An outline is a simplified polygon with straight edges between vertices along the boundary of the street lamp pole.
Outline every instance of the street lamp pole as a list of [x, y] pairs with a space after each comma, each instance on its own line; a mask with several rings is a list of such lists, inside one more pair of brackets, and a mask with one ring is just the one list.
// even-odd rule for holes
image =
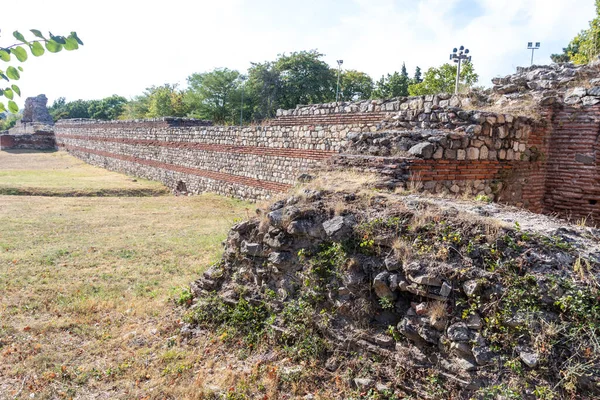
[[244, 125], [243, 124], [243, 115], [244, 99], [244, 95], [245, 83], [246, 77], [242, 76], [241, 78], [242, 84], [241, 106], [240, 111], [240, 126]]
[[459, 48], [460, 49], [454, 48], [452, 54], [450, 54], [450, 60], [451, 60], [458, 64], [457, 71], [455, 87], [455, 94], [458, 94], [459, 88], [461, 65], [463, 60], [471, 62], [471, 56], [469, 56], [469, 49], [465, 49], [464, 45]]
[[539, 50], [541, 46], [541, 43], [539, 42], [535, 42], [535, 46], [533, 42], [528, 42], [528, 50], [530, 50], [532, 51], [531, 60], [531, 65], [533, 65], [534, 55], [535, 50]]
[[343, 63], [343, 60], [337, 60], [338, 66], [338, 75], [337, 79], [336, 96], [336, 102], [338, 102], [339, 96], [340, 77], [341, 73], [341, 67]]

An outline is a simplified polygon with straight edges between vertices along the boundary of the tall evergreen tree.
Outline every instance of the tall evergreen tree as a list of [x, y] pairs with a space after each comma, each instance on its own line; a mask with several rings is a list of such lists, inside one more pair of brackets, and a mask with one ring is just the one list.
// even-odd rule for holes
[[418, 65], [415, 70], [414, 77], [413, 76], [412, 84], [417, 84], [423, 82], [421, 69]]

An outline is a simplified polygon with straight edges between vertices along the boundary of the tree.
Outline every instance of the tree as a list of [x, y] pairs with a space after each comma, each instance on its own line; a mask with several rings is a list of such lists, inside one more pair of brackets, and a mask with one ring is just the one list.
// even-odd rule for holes
[[241, 91], [242, 75], [237, 71], [226, 68], [217, 68], [210, 72], [193, 74], [187, 78], [188, 88], [184, 97], [184, 102], [189, 110], [189, 116], [198, 118], [209, 119], [217, 123], [234, 123], [240, 110], [241, 102]]
[[557, 62], [573, 62], [577, 64], [585, 64], [591, 62], [600, 54], [600, 0], [596, 0], [596, 16], [589, 24], [589, 28], [582, 31], [573, 38], [567, 47], [563, 48], [563, 53], [559, 54], [552, 54], [551, 57], [552, 61]]
[[400, 73], [396, 72], [392, 74], [387, 74], [387, 78], [383, 76], [377, 83], [374, 91], [373, 92], [373, 98], [380, 98], [380, 99], [404, 96], [408, 96], [408, 87], [410, 82], [404, 62]]
[[21, 114], [11, 114], [4, 112], [0, 114], [0, 131], [8, 130], [16, 125], [17, 121], [21, 119]]
[[104, 120], [115, 120], [119, 118], [124, 111], [124, 108], [127, 103], [127, 99], [121, 96], [115, 95], [99, 100], [89, 101], [88, 111], [90, 118]]
[[412, 84], [417, 84], [423, 82], [421, 69], [418, 65], [415, 70], [414, 77], [413, 76]]
[[365, 73], [354, 70], [347, 70], [342, 73], [340, 81], [340, 97], [342, 101], [356, 101], [370, 98], [373, 91], [374, 84], [372, 78]]
[[251, 111], [245, 114], [249, 119], [258, 120], [274, 117], [277, 109], [280, 103], [280, 98], [283, 88], [280, 72], [275, 67], [275, 62], [265, 62], [263, 63], [252, 63], [248, 73], [248, 80], [245, 87], [246, 89], [247, 106]]
[[77, 100], [70, 102], [66, 102], [65, 98], [61, 97], [55, 100], [49, 108], [49, 112], [55, 121], [60, 119], [79, 118], [89, 118], [105, 120], [111, 120], [118, 119], [121, 115], [127, 102], [125, 98], [121, 96], [114, 95], [100, 100]]
[[125, 104], [123, 112], [119, 118], [120, 119], [141, 119], [146, 118], [149, 111], [150, 96], [150, 92], [151, 88], [149, 88], [141, 95], [136, 96]]
[[154, 118], [170, 116], [175, 117], [182, 117], [186, 116], [189, 110], [183, 101], [184, 91], [177, 89], [177, 85], [165, 84], [161, 86], [153, 86], [146, 89], [142, 95], [136, 96], [123, 106], [123, 111], [118, 119], [135, 119]]
[[[39, 30], [33, 29], [29, 31], [38, 39], [30, 40], [26, 40], [25, 36], [18, 31], [13, 32], [14, 38], [19, 42], [5, 47], [0, 47], [0, 60], [10, 63], [13, 55], [21, 64], [28, 59], [27, 47], [33, 56], [38, 57], [44, 54], [46, 49], [52, 53], [57, 53], [63, 49], [70, 51], [78, 49], [83, 43], [78, 37], [76, 32], [72, 32], [67, 36], [55, 36], [50, 32], [47, 39]], [[4, 88], [0, 88], [0, 98], [5, 97], [8, 101], [8, 110], [13, 113], [18, 112], [19, 108], [13, 99], [15, 95], [20, 96], [21, 92], [19, 87], [10, 81], [16, 81], [20, 79], [20, 75], [23, 70], [21, 66], [16, 67], [10, 64], [5, 70], [0, 69], [0, 78], [8, 82], [10, 86]], [[4, 103], [0, 101], [0, 112], [6, 111], [6, 107]]]
[[335, 99], [336, 74], [325, 62], [320, 59], [323, 55], [315, 50], [295, 52], [288, 55], [280, 55], [274, 65], [275, 69], [279, 72], [282, 89], [279, 96], [279, 106], [285, 108], [293, 108], [300, 104], [310, 104], [327, 102]]
[[145, 118], [154, 118], [170, 116], [171, 117], [183, 117], [187, 116], [189, 110], [188, 106], [184, 103], [184, 92], [177, 89], [178, 84], [166, 84], [156, 87], [154, 86], [148, 89], [149, 93], [148, 108]]
[[[457, 69], [457, 65], [452, 65], [447, 63], [437, 68], [430, 68], [425, 74], [423, 81], [409, 86], [409, 92], [411, 96], [454, 92]], [[460, 78], [461, 82], [459, 89], [463, 91], [469, 88], [478, 81], [478, 76], [474, 70], [473, 64], [469, 62], [462, 63]]]

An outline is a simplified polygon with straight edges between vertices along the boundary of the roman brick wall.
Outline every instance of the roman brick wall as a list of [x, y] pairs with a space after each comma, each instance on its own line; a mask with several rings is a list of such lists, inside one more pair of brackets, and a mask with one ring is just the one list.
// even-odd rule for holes
[[285, 191], [292, 187], [300, 174], [317, 169], [322, 162], [338, 152], [345, 142], [345, 138], [350, 131], [369, 131], [376, 128], [374, 123], [323, 124], [319, 125], [264, 124], [259, 126], [237, 127], [212, 126], [203, 121], [196, 124], [191, 120], [158, 119], [160, 120], [123, 121], [67, 120], [56, 123], [55, 131], [59, 145], [73, 154], [91, 164], [137, 176], [161, 181], [174, 190], [185, 188], [185, 192], [196, 193], [207, 191], [248, 199], [266, 198], [275, 192]]
[[542, 113], [542, 123], [526, 118], [488, 112], [466, 111], [460, 108], [465, 99], [442, 95], [351, 103], [333, 103], [298, 107], [293, 110], [280, 110], [277, 117], [258, 126], [214, 126], [206, 121], [168, 118], [155, 120], [120, 121], [68, 120], [58, 122], [55, 128], [58, 144], [76, 156], [92, 164], [133, 175], [161, 181], [171, 188], [193, 193], [208, 191], [248, 199], [258, 199], [292, 188], [300, 174], [316, 172], [323, 168], [350, 168], [374, 172], [389, 178], [384, 184], [390, 187], [416, 188], [432, 193], [478, 196], [483, 195], [501, 202], [524, 207], [537, 212], [556, 212], [580, 217], [597, 213], [600, 194], [596, 159], [600, 114], [600, 106], [577, 108], [562, 107], [548, 108]]
[[0, 150], [52, 150], [56, 149], [56, 142], [54, 132], [37, 132], [32, 134], [0, 134]]
[[547, 160], [547, 172], [545, 196], [545, 211], [559, 214], [576, 219], [592, 219], [596, 221], [600, 218], [600, 169], [598, 155], [600, 151], [600, 105], [595, 105], [591, 107], [578, 107], [566, 106], [556, 110], [552, 118], [552, 129], [549, 135], [550, 143]]

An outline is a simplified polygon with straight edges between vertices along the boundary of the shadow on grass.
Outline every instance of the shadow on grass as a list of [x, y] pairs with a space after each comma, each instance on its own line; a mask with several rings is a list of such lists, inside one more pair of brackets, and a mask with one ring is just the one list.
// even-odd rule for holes
[[0, 151], [5, 152], [11, 154], [22, 154], [41, 153], [55, 153], [59, 151], [58, 149], [34, 150], [36, 149], [2, 149]]

